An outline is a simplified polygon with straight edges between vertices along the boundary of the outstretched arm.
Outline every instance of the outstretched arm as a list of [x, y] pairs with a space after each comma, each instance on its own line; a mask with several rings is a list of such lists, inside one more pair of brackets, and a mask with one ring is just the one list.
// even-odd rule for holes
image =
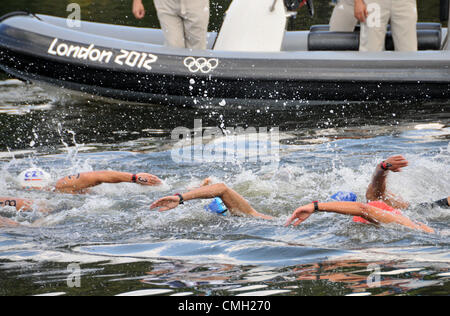
[[5, 227], [15, 227], [20, 226], [20, 224], [12, 220], [6, 218], [0, 217], [0, 228]]
[[[229, 210], [231, 212], [236, 215], [242, 214], [265, 219], [272, 219], [272, 217], [262, 214], [253, 209], [249, 203], [239, 194], [224, 184], [216, 184], [202, 187], [181, 195], [184, 201], [188, 201], [198, 199], [210, 199], [220, 197], [223, 201]], [[171, 196], [160, 199], [151, 205], [151, 209], [159, 208], [161, 212], [173, 209], [179, 206], [181, 200], [179, 196]]]
[[[372, 206], [357, 202], [331, 202], [327, 203], [318, 203], [318, 208], [320, 212], [329, 212], [353, 216], [359, 216], [375, 224], [389, 224], [393, 223], [402, 225], [413, 229], [420, 230], [430, 233], [434, 233], [433, 229], [421, 223], [415, 223], [408, 218], [402, 215], [389, 212], [383, 210]], [[314, 204], [310, 204], [303, 206], [296, 210], [286, 223], [286, 226], [292, 224], [296, 226], [300, 224], [310, 217], [314, 213], [315, 209]]]
[[124, 182], [135, 183], [142, 185], [153, 186], [159, 185], [162, 183], [160, 179], [154, 175], [143, 173], [135, 174], [113, 171], [96, 171], [92, 172], [88, 172], [66, 177], [58, 181], [55, 187], [56, 191], [64, 193], [76, 194], [79, 193], [85, 193], [87, 189], [104, 183], [120, 183]]
[[[33, 206], [33, 202], [34, 201], [17, 198], [11, 197], [0, 197], [0, 207], [15, 207], [17, 211], [31, 211]], [[20, 224], [12, 220], [2, 217], [0, 217], [0, 228], [5, 227], [15, 227], [20, 226]]]
[[0, 207], [15, 207], [17, 211], [31, 211], [34, 203], [33, 201], [19, 198], [11, 197], [0, 197]]
[[35, 209], [43, 213], [50, 213], [51, 211], [44, 202], [37, 202], [30, 200], [13, 197], [0, 197], [0, 207], [15, 207], [17, 211], [21, 211], [26, 212], [33, 211], [33, 209]]
[[383, 201], [387, 204], [395, 208], [401, 209], [405, 209], [409, 207], [409, 203], [404, 201], [390, 192], [387, 191], [386, 186], [387, 177], [390, 171], [395, 172], [401, 172], [402, 168], [408, 166], [408, 162], [402, 155], [398, 155], [387, 158], [388, 159], [377, 165], [371, 181], [366, 192], [366, 197], [368, 201], [375, 201], [379, 200]]

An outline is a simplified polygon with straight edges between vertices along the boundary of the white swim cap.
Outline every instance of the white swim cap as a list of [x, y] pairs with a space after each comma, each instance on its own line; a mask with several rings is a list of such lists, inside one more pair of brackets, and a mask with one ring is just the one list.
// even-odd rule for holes
[[47, 187], [51, 184], [52, 178], [50, 174], [41, 169], [37, 168], [32, 168], [22, 172], [18, 177], [18, 183], [24, 188], [41, 189]]

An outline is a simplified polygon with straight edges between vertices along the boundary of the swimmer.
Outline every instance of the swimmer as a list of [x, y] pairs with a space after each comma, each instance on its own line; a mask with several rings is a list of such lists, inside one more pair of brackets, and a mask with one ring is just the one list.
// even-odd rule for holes
[[[55, 185], [52, 185], [52, 176], [42, 169], [34, 168], [22, 172], [18, 177], [17, 181], [22, 188], [28, 190], [39, 190], [56, 192], [70, 194], [84, 194], [89, 193], [89, 189], [104, 183], [134, 183], [145, 186], [154, 186], [161, 185], [162, 181], [156, 176], [146, 173], [133, 174], [129, 173], [114, 171], [97, 171], [81, 173], [68, 176], [57, 181]], [[17, 211], [22, 211], [26, 212], [36, 209], [43, 213], [50, 212], [43, 206], [38, 204], [31, 200], [13, 197], [0, 197], [0, 207], [15, 207]], [[9, 226], [18, 226], [16, 222], [0, 217], [0, 227]]]
[[200, 188], [196, 189], [184, 194], [177, 194], [160, 199], [151, 205], [151, 209], [158, 209], [162, 212], [174, 209], [188, 201], [199, 199], [215, 199], [207, 208], [210, 212], [223, 214], [229, 211], [231, 215], [249, 216], [252, 217], [265, 219], [269, 220], [273, 219], [272, 217], [258, 212], [240, 195], [225, 184], [222, 183], [218, 184], [211, 184], [210, 180], [206, 179]]
[[[394, 223], [408, 227], [412, 229], [419, 230], [429, 233], [435, 232], [432, 228], [422, 223], [414, 222], [402, 214], [400, 210], [408, 208], [410, 204], [402, 199], [387, 191], [386, 186], [387, 175], [391, 172], [401, 172], [402, 168], [408, 166], [408, 162], [403, 156], [399, 155], [391, 157], [377, 165], [375, 172], [366, 192], [367, 203], [356, 202], [356, 196], [349, 198], [339, 199], [335, 202], [320, 203], [316, 201], [310, 204], [298, 208], [286, 222], [286, 226], [292, 225], [297, 226], [309, 218], [313, 213], [320, 212], [329, 212], [353, 216], [355, 222], [378, 224], [390, 224]], [[449, 208], [450, 197], [437, 201], [438, 202], [421, 204], [423, 207], [438, 207]]]
[[[367, 194], [368, 204], [356, 202], [356, 194], [350, 198], [355, 202], [348, 202], [349, 200], [342, 199], [335, 202], [321, 203], [316, 202], [302, 207], [296, 210], [286, 224], [286, 226], [294, 223], [295, 227], [304, 221], [315, 212], [319, 211], [336, 213], [355, 216], [354, 221], [367, 223], [382, 224], [396, 223], [411, 228], [433, 233], [433, 229], [421, 223], [416, 223], [406, 217], [393, 207], [404, 208], [410, 205], [386, 190], [386, 179], [389, 172], [399, 172], [409, 164], [403, 156], [393, 156], [377, 165], [372, 181], [367, 190]], [[273, 219], [272, 217], [258, 212], [240, 195], [225, 184], [217, 184], [211, 185], [208, 178], [199, 189], [195, 189], [184, 194], [176, 194], [172, 196], [165, 197], [153, 203], [150, 208], [153, 210], [158, 209], [162, 212], [174, 209], [183, 204], [187, 201], [199, 199], [219, 199], [212, 202], [207, 208], [208, 211], [221, 214], [228, 212], [232, 215], [243, 215], [265, 219]], [[448, 199], [431, 204], [436, 206], [448, 205]]]

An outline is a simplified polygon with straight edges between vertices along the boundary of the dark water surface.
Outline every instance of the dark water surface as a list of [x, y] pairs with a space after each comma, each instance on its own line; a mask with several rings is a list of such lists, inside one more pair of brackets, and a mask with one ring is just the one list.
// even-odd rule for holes
[[[138, 291], [144, 295], [448, 295], [450, 291], [450, 213], [443, 209], [423, 210], [417, 204], [449, 196], [450, 128], [450, 103], [441, 101], [394, 103], [339, 103], [317, 102], [291, 107], [278, 106], [243, 108], [174, 108], [114, 103], [102, 100], [82, 99], [67, 93], [26, 84], [5, 78], [0, 78], [0, 196], [19, 196], [44, 202], [56, 212], [44, 217], [36, 213], [19, 214], [9, 209], [0, 209], [0, 215], [20, 222], [23, 227], [0, 230], [0, 295], [94, 295], [115, 295]], [[287, 218], [298, 206], [316, 200], [326, 201], [337, 190], [352, 190], [364, 202], [364, 193], [376, 164], [392, 154], [405, 154], [411, 165], [401, 173], [390, 175], [388, 188], [413, 204], [405, 215], [432, 226], [438, 233], [430, 235], [394, 226], [374, 227], [353, 223], [349, 217], [319, 213], [297, 228], [282, 227]], [[279, 128], [279, 161], [252, 160], [256, 154], [250, 151], [247, 158], [224, 163], [199, 160], [176, 162], [173, 155], [175, 142], [172, 133], [178, 127], [194, 128], [195, 120], [202, 120], [203, 129], [220, 128], [224, 136], [205, 140], [205, 145], [218, 149], [222, 142], [243, 142], [250, 147], [258, 139], [255, 134], [233, 140], [226, 136], [235, 128]], [[36, 165], [50, 172], [55, 179], [77, 172], [108, 169], [132, 172], [150, 172], [165, 180], [161, 188], [145, 188], [130, 184], [104, 185], [95, 188], [91, 194], [82, 196], [23, 191], [14, 180], [22, 170]], [[205, 176], [227, 184], [247, 198], [256, 209], [276, 217], [272, 222], [246, 218], [218, 217], [203, 211], [205, 201], [195, 201], [167, 213], [150, 212], [149, 205], [158, 198], [195, 187]], [[81, 1], [84, 19], [138, 25], [130, 16], [128, 1]], [[0, 13], [25, 8], [35, 12], [64, 16], [67, 2], [41, 1], [0, 3]], [[325, 23], [329, 15], [329, 3], [316, 1], [319, 14], [313, 21], [306, 18], [298, 28], [306, 28], [312, 23]], [[437, 1], [427, 1], [421, 8], [421, 20], [437, 20]], [[228, 1], [214, 3], [212, 30], [216, 29]], [[80, 288], [70, 283], [73, 263], [81, 268]], [[149, 18], [147, 25], [157, 26], [155, 19]]]
[[[82, 20], [124, 25], [148, 27], [158, 28], [159, 24], [153, 4], [152, 0], [143, 0], [143, 3], [146, 8], [147, 16], [141, 21], [137, 21], [133, 16], [131, 12], [132, 0], [117, 0], [113, 1], [107, 0], [60, 1], [46, 0], [28, 1], [30, 0], [18, 0], [14, 1], [3, 1], [0, 5], [0, 15], [15, 11], [21, 11], [25, 10], [30, 12], [65, 17], [69, 14], [66, 10], [68, 4], [74, 2], [79, 4], [82, 10]], [[315, 17], [310, 17], [306, 9], [299, 10], [298, 18], [290, 25], [291, 30], [303, 30], [307, 29], [314, 24], [327, 24], [331, 15], [333, 7], [331, 1], [314, 0], [315, 10]], [[439, 22], [439, 0], [429, 0], [425, 1], [418, 1], [419, 20], [429, 22]], [[224, 14], [232, 0], [215, 0], [211, 2], [210, 31], [219, 31], [222, 22]]]

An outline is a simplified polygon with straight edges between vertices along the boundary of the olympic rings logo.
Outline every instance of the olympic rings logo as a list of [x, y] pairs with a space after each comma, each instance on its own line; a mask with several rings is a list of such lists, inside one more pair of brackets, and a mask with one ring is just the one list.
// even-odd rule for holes
[[215, 58], [209, 59], [207, 59], [202, 57], [200, 58], [188, 57], [184, 59], [184, 65], [188, 68], [190, 72], [195, 73], [199, 72], [199, 71], [203, 73], [208, 73], [217, 68], [219, 64], [219, 60]]

